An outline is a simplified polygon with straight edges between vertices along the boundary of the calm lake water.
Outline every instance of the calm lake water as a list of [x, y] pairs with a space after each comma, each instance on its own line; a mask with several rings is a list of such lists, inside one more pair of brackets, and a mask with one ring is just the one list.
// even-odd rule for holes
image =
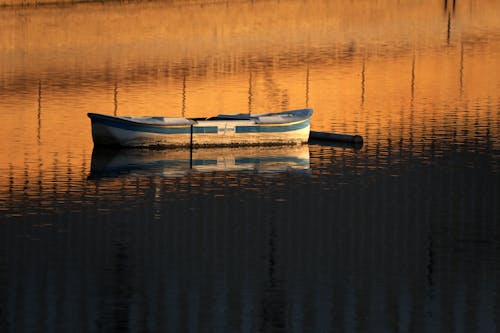
[[[0, 167], [0, 332], [170, 331], [188, 332], [494, 332], [500, 329], [500, 1], [440, 1], [198, 1], [16, 5], [17, 1], [0, 2]], [[312, 143], [299, 147], [228, 148], [185, 150], [93, 150], [88, 112], [123, 115], [210, 116], [222, 113], [258, 113], [313, 107], [312, 130], [363, 135], [362, 148]]]

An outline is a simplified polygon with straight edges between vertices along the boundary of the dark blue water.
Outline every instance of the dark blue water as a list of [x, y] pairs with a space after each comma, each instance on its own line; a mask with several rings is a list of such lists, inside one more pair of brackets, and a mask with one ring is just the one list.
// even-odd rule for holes
[[257, 170], [229, 171], [190, 171], [180, 177], [164, 176], [165, 167], [125, 170], [118, 174], [95, 174], [72, 190], [36, 198], [13, 195], [7, 211], [2, 212], [0, 266], [2, 325], [8, 331], [241, 331], [245, 332], [266, 331], [391, 331], [396, 332], [419, 331], [493, 332], [497, 329], [499, 296], [499, 186], [498, 161], [489, 147], [471, 143], [443, 148], [439, 142], [430, 142], [425, 161], [398, 144], [386, 156], [340, 147], [310, 145], [310, 170], [288, 170], [262, 173]]

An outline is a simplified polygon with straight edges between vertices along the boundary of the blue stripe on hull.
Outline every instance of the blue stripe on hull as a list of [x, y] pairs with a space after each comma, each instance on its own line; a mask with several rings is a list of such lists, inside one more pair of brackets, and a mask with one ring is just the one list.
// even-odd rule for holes
[[235, 132], [238, 133], [279, 133], [292, 131], [299, 130], [305, 128], [310, 125], [310, 120], [308, 119], [301, 122], [289, 125], [261, 125], [239, 126], [235, 126]]
[[[91, 118], [92, 124], [97, 123], [107, 126], [131, 131], [140, 132], [162, 134], [190, 134], [190, 126], [173, 126], [171, 127], [165, 126], [145, 125], [114, 118], [100, 115], [93, 115]], [[303, 121], [288, 125], [258, 125], [235, 126], [235, 133], [280, 133], [298, 130], [308, 127], [310, 124], [310, 118]], [[193, 128], [193, 133], [204, 134], [218, 134], [218, 126], [195, 126]]]
[[202, 134], [207, 133], [217, 134], [218, 132], [218, 127], [216, 126], [193, 126], [193, 133], [198, 133]]
[[[190, 134], [190, 126], [174, 127], [166, 127], [150, 125], [145, 125], [135, 124], [104, 119], [93, 119], [92, 122], [96, 122], [108, 126], [137, 132], [141, 132], [161, 134]], [[218, 134], [218, 126], [193, 126], [193, 133], [203, 134], [205, 133], [209, 133]]]

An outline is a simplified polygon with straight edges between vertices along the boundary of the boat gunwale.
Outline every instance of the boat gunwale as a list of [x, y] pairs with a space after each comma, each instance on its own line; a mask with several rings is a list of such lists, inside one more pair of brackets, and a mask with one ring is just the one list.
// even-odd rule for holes
[[190, 124], [157, 124], [147, 123], [131, 120], [133, 119], [125, 119], [121, 117], [95, 113], [87, 113], [87, 116], [92, 120], [103, 120], [119, 122], [130, 124], [134, 124], [139, 126], [164, 127], [178, 127], [178, 128], [194, 126], [197, 122], [194, 122]]
[[[212, 119], [208, 118], [204, 119], [178, 118], [181, 119], [185, 119], [193, 123], [181, 124], [157, 124], [137, 121], [133, 119], [126, 119], [122, 117], [103, 114], [95, 113], [87, 113], [87, 116], [92, 120], [103, 120], [119, 122], [141, 126], [147, 126], [165, 128], [179, 128], [202, 126], [210, 125], [212, 126], [218, 123], [226, 123], [243, 124], [247, 123], [252, 126], [262, 126], [267, 127], [289, 125], [293, 125], [310, 119], [314, 110], [311, 109], [297, 109], [299, 110], [283, 111], [285, 112], [276, 113], [276, 115], [285, 114], [292, 114], [301, 111], [307, 111], [306, 115], [302, 117], [297, 116], [291, 121], [287, 122], [287, 121], [275, 123], [258, 122], [258, 117], [246, 119]], [[261, 115], [262, 116], [273, 115], [270, 112], [269, 114]]]

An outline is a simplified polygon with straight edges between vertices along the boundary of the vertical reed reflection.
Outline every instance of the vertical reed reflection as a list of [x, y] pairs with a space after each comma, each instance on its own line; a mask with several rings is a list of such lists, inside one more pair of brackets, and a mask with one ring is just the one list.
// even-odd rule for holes
[[464, 89], [463, 84], [464, 66], [464, 44], [462, 40], [461, 44], [460, 53], [460, 58], [459, 77], [460, 95], [461, 98], [463, 95]]
[[253, 96], [252, 85], [252, 72], [250, 69], [249, 74], [249, 80], [248, 87], [249, 85], [248, 92], [248, 114], [252, 114], [252, 100]]
[[415, 88], [415, 60], [416, 58], [415, 53], [415, 49], [413, 52], [412, 62], [411, 73], [411, 96], [410, 105], [413, 105]]
[[306, 85], [305, 100], [305, 104], [306, 108], [309, 108], [309, 94], [310, 86], [310, 69], [309, 62], [307, 62], [306, 71]]
[[185, 72], [182, 78], [182, 106], [181, 115], [182, 117], [186, 117], [186, 75]]
[[[498, 220], [500, 101], [498, 94], [498, 4], [494, 2], [445, 2], [444, 6], [430, 2], [379, 2], [311, 1], [214, 3], [201, 6], [183, 3], [82, 4], [78, 6], [0, 9], [0, 121], [3, 125], [0, 154], [0, 331], [104, 330], [159, 331], [301, 331], [492, 331], [498, 326], [499, 278]], [[109, 160], [127, 160], [116, 171], [95, 176], [90, 169], [94, 162], [87, 112], [175, 116], [207, 116], [219, 113], [256, 113], [314, 106], [313, 129], [363, 134], [366, 142], [362, 149], [310, 144], [304, 156], [291, 154], [268, 170], [263, 163], [236, 169], [219, 166], [235, 155], [209, 156], [218, 168], [196, 169], [193, 160], [200, 151], [180, 151], [175, 158], [156, 158], [163, 152], [137, 153], [134, 161], [115, 151], [104, 156]], [[275, 156], [255, 147], [246, 159]], [[280, 147], [274, 149], [284, 154], [288, 148]]]
[[451, 28], [451, 12], [448, 12], [447, 30], [447, 42], [448, 46], [450, 44]]
[[364, 105], [365, 99], [365, 85], [366, 79], [365, 75], [366, 63], [366, 59], [367, 58], [363, 57], [362, 67], [361, 74], [361, 107], [365, 106]]
[[118, 112], [118, 83], [115, 81], [113, 93], [114, 109], [113, 115], [116, 116], [117, 116]]
[[42, 119], [41, 121], [42, 113], [41, 115], [42, 109], [42, 85], [41, 80], [39, 80], [38, 85], [38, 96], [37, 121], [38, 121], [37, 128], [37, 141], [38, 145], [40, 145], [41, 135], [41, 131]]

